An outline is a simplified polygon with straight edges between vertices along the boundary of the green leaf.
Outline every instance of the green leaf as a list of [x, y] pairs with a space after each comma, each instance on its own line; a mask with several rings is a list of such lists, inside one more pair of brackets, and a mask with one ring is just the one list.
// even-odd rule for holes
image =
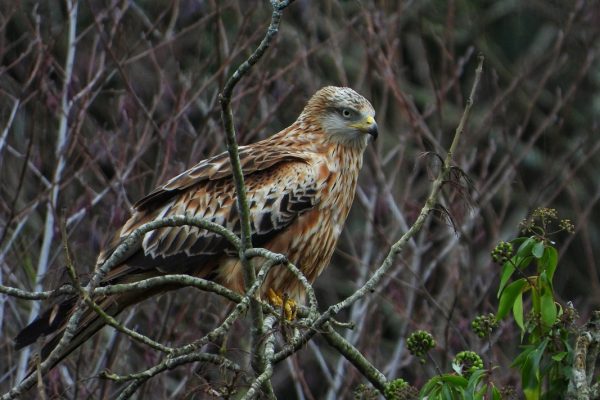
[[544, 253], [544, 251], [545, 245], [543, 241], [537, 241], [534, 246], [533, 244], [532, 252], [533, 256], [538, 259], [541, 259]]
[[465, 391], [463, 394], [463, 400], [475, 400], [474, 393], [469, 391]]
[[526, 257], [531, 255], [531, 249], [537, 242], [535, 238], [531, 237], [529, 237], [520, 245], [516, 253], [517, 256], [521, 258], [526, 258]]
[[492, 386], [492, 400], [501, 400], [502, 398], [499, 390], [494, 386]]
[[556, 249], [552, 246], [546, 246], [543, 257], [538, 261], [540, 264], [542, 270], [546, 271], [548, 278], [552, 282], [554, 274], [556, 270], [558, 259], [558, 253]]
[[552, 356], [552, 360], [559, 362], [563, 360], [568, 354], [567, 350], [562, 352], [558, 353]]
[[524, 347], [524, 351], [518, 355], [512, 365], [514, 367], [518, 367], [521, 371], [522, 386], [525, 397], [528, 400], [539, 400], [541, 387], [540, 376], [541, 375], [540, 366], [541, 359], [549, 341], [548, 337], [540, 342], [537, 346], [529, 345]]
[[540, 283], [541, 283], [540, 287], [540, 291], [542, 292], [544, 291], [548, 291], [553, 292], [553, 286], [551, 280], [550, 280], [546, 271], [542, 271], [539, 276]]
[[433, 377], [424, 385], [420, 392], [420, 398], [427, 396], [430, 399], [461, 399], [463, 398], [462, 394], [468, 383], [466, 378], [452, 374], [446, 374]]
[[442, 392], [441, 392], [443, 400], [444, 399], [451, 400], [455, 399], [455, 397], [450, 389], [447, 385], [444, 385], [442, 388]]
[[485, 400], [488, 389], [487, 385], [483, 384], [481, 386], [475, 394], [475, 398], [478, 400]]
[[532, 257], [532, 248], [537, 242], [536, 238], [530, 237], [524, 240], [519, 247], [515, 255], [511, 259], [512, 263], [517, 268], [522, 269], [528, 266], [531, 261]]
[[529, 239], [529, 237], [525, 237], [521, 236], [522, 237], [518, 237], [510, 241], [513, 245], [514, 247], [519, 246], [525, 241], [528, 239]]
[[[482, 369], [480, 369], [473, 372], [469, 378], [467, 386], [465, 392], [465, 399], [480, 399], [483, 397], [478, 393], [481, 392], [481, 387], [478, 391], [478, 387], [481, 383], [487, 371]], [[485, 393], [485, 384], [483, 389]]]
[[433, 397], [431, 396], [433, 396], [435, 392], [439, 392], [440, 387], [441, 389], [439, 376], [434, 376], [425, 383], [422, 388], [420, 392], [420, 398], [427, 396]]
[[538, 371], [533, 364], [532, 357], [532, 351], [525, 360], [524, 364], [522, 365], [521, 372], [522, 385], [524, 389], [529, 388], [533, 388], [537, 387], [538, 383]]
[[541, 341], [537, 348], [531, 353], [531, 358], [533, 359], [535, 368], [538, 370], [538, 374], [539, 374], [540, 364], [540, 362], [546, 347], [549, 342], [549, 338], [545, 338], [545, 339]]
[[557, 314], [557, 310], [553, 295], [551, 291], [546, 289], [542, 295], [540, 299], [541, 311], [540, 309], [542, 324], [547, 328], [551, 327], [556, 321]]
[[536, 386], [536, 388], [527, 388], [523, 389], [523, 390], [525, 397], [526, 400], [539, 400], [540, 398], [539, 394], [539, 390]]
[[499, 300], [498, 312], [496, 318], [499, 320], [505, 317], [508, 312], [512, 307], [518, 295], [520, 294], [527, 283], [526, 278], [521, 278], [513, 282], [505, 288]]
[[520, 369], [524, 366], [525, 362], [530, 356], [533, 351], [535, 351], [535, 347], [532, 345], [526, 345], [521, 347], [525, 349], [516, 357], [511, 365], [511, 368], [517, 367]]
[[512, 257], [510, 261], [505, 262], [502, 268], [501, 279], [497, 296], [499, 298], [503, 290], [508, 282], [510, 278], [513, 274], [515, 270], [514, 263], [515, 260], [516, 262], [516, 257]]
[[515, 321], [519, 327], [522, 333], [522, 337], [525, 330], [524, 321], [523, 305], [522, 292], [520, 292], [517, 296], [513, 304], [513, 314]]
[[468, 382], [468, 381], [465, 377], [452, 374], [445, 374], [440, 377], [442, 382], [448, 383], [454, 386], [461, 387], [463, 388], [467, 386]]
[[547, 342], [545, 339], [539, 346], [529, 353], [521, 369], [522, 384], [524, 395], [527, 400], [539, 400], [541, 384], [540, 379], [540, 361]]

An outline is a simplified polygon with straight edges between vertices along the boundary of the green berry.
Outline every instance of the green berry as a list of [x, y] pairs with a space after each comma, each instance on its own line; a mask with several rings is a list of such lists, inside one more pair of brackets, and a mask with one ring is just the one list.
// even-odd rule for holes
[[378, 399], [379, 396], [377, 390], [370, 386], [363, 384], [359, 384], [354, 391], [354, 396], [353, 396], [355, 400], [374, 400]]
[[483, 362], [480, 356], [476, 353], [472, 351], [462, 351], [456, 355], [453, 361], [453, 364], [460, 373], [467, 378], [475, 371], [483, 368]]
[[423, 330], [419, 330], [412, 333], [407, 339], [407, 347], [411, 354], [418, 357], [423, 357], [427, 352], [435, 347], [436, 343], [433, 337], [430, 333]]
[[493, 313], [489, 313], [487, 314], [478, 316], [472, 321], [471, 326], [474, 332], [478, 337], [483, 338], [489, 336], [492, 332], [498, 325], [498, 323]]
[[384, 395], [386, 399], [391, 400], [412, 400], [418, 398], [418, 390], [414, 387], [410, 385], [404, 380], [399, 378], [394, 380], [387, 384], [384, 390]]
[[514, 252], [513, 245], [509, 242], [500, 241], [491, 253], [492, 258], [495, 263], [503, 264], [509, 260], [512, 256]]

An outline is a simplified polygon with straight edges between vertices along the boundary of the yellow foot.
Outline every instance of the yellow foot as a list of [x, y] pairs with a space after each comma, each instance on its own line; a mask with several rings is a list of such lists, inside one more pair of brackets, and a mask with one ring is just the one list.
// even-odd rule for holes
[[286, 319], [290, 321], [294, 320], [296, 318], [297, 310], [297, 306], [294, 300], [289, 298], [285, 295], [281, 295], [276, 292], [272, 289], [268, 289], [268, 297], [271, 303], [275, 306], [281, 308]]

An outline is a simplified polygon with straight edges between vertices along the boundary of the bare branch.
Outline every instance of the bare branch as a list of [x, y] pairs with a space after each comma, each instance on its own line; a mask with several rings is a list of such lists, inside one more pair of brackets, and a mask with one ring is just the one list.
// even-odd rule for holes
[[585, 328], [580, 332], [575, 342], [573, 365], [566, 398], [570, 400], [592, 400], [600, 398], [600, 383], [594, 383], [596, 367], [596, 362], [600, 347], [600, 311], [595, 311], [592, 317]]
[[245, 400], [251, 400], [256, 398], [260, 394], [261, 388], [264, 390], [266, 385], [266, 391], [269, 398], [274, 398], [273, 391], [270, 380], [273, 374], [273, 365], [272, 361], [275, 350], [275, 338], [273, 330], [273, 327], [277, 320], [276, 316], [270, 315], [264, 319], [264, 324], [263, 331], [266, 332], [267, 337], [264, 341], [264, 347], [263, 352], [266, 364], [264, 370], [252, 383], [249, 389], [242, 399]]
[[[243, 269], [243, 275], [245, 288], [252, 286], [255, 280], [254, 266], [246, 259], [245, 250], [252, 248], [250, 219], [243, 173], [240, 161], [231, 105], [231, 96], [236, 85], [261, 58], [278, 32], [282, 11], [294, 0], [270, 0], [273, 10], [270, 24], [262, 41], [246, 61], [241, 64], [227, 81], [219, 98], [221, 105], [221, 116], [226, 135], [227, 148], [232, 168], [237, 197], [237, 204], [241, 225], [241, 242], [239, 254]], [[263, 317], [261, 308], [252, 302], [250, 308], [252, 319], [253, 341], [255, 347], [263, 334]], [[253, 351], [252, 363], [256, 373], [263, 373], [265, 365], [264, 357], [258, 351]]]
[[[78, 0], [66, 0], [69, 20], [68, 29], [67, 50], [61, 98], [61, 106], [55, 153], [57, 159], [52, 180], [52, 188], [50, 197], [46, 203], [46, 214], [43, 241], [38, 262], [35, 286], [35, 291], [41, 291], [41, 281], [48, 269], [48, 262], [54, 237], [55, 220], [54, 213], [57, 206], [63, 172], [66, 165], [69, 117], [73, 103], [70, 99], [69, 89], [72, 80], [76, 46], [76, 35], [78, 11]], [[17, 381], [23, 379], [27, 368], [30, 350], [27, 348], [20, 354]], [[32, 322], [39, 312], [39, 303], [32, 303], [28, 320]]]
[[341, 354], [357, 368], [361, 374], [367, 378], [372, 385], [382, 393], [384, 392], [387, 381], [384, 375], [371, 364], [352, 344], [347, 341], [331, 327], [328, 321], [323, 326], [324, 331], [322, 335], [330, 345], [336, 349]]

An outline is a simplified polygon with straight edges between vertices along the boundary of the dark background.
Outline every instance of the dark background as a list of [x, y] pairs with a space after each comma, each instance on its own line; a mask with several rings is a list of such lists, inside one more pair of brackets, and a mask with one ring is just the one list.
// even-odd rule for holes
[[[599, 249], [600, 145], [598, 126], [600, 73], [599, 52], [600, 9], [594, 1], [297, 1], [284, 12], [281, 31], [263, 59], [236, 88], [233, 103], [239, 144], [255, 142], [291, 124], [313, 92], [325, 85], [349, 85], [371, 100], [376, 110], [381, 137], [367, 151], [356, 200], [333, 261], [315, 285], [322, 309], [352, 293], [380, 263], [389, 249], [415, 219], [439, 165], [434, 153], [444, 156], [460, 118], [473, 81], [478, 52], [485, 56], [484, 72], [469, 122], [454, 161], [469, 177], [472, 185], [447, 186], [441, 204], [453, 218], [438, 212], [410, 244], [377, 291], [337, 317], [357, 323], [354, 331], [340, 330], [389, 378], [401, 377], [419, 387], [436, 372], [430, 364], [422, 366], [406, 351], [404, 338], [415, 329], [428, 329], [439, 343], [432, 354], [444, 371], [450, 370], [450, 361], [456, 352], [471, 348], [499, 367], [492, 376], [500, 386], [518, 383], [518, 373], [508, 367], [518, 349], [519, 335], [509, 320], [493, 335], [491, 350], [468, 329], [474, 315], [495, 310], [499, 268], [488, 257], [496, 242], [518, 236], [518, 223], [536, 206], [552, 207], [576, 224], [576, 234], [555, 236], [561, 254], [554, 287], [561, 302], [572, 301], [584, 320], [600, 305]], [[0, 275], [2, 284], [29, 290], [55, 288], [64, 278], [59, 219], [67, 218], [68, 241], [82, 277], [92, 269], [98, 252], [127, 218], [131, 204], [157, 184], [225, 148], [217, 96], [226, 79], [260, 42], [272, 12], [268, 1], [82, 1], [80, 2], [73, 73], [67, 86], [70, 108], [65, 146], [57, 149], [67, 49], [68, 19], [65, 1], [0, 1]], [[64, 398], [112, 398], [120, 386], [94, 377], [106, 367], [123, 374], [143, 370], [159, 359], [156, 353], [106, 329], [48, 375], [47, 395]], [[199, 337], [226, 314], [225, 304], [195, 290], [180, 290], [149, 301], [120, 318], [131, 326], [166, 343], [183, 344]], [[280, 398], [352, 398], [352, 390], [365, 380], [318, 337], [297, 355], [277, 366], [274, 384]], [[189, 365], [153, 378], [141, 391], [141, 398], [208, 398], [225, 383], [207, 366]], [[0, 304], [0, 390], [8, 390], [24, 365], [11, 340], [28, 321], [33, 303], [1, 295]], [[248, 325], [240, 321], [227, 345], [228, 355], [243, 359], [249, 338]], [[59, 179], [53, 179], [60, 161], [66, 162]], [[41, 256], [45, 238], [49, 252], [47, 260]], [[40, 282], [35, 275], [47, 268]], [[57, 201], [50, 201], [57, 185]]]

